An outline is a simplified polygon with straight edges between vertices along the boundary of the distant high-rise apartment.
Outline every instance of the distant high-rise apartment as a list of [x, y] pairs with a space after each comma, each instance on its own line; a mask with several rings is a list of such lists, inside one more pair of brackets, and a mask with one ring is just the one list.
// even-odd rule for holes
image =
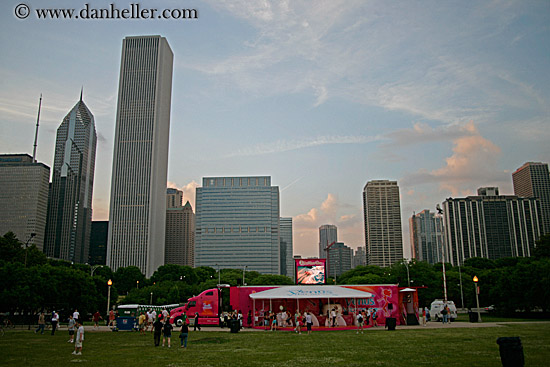
[[81, 263], [88, 263], [91, 225], [92, 221], [92, 199], [97, 139], [94, 117], [83, 101], [81, 93], [80, 99], [63, 120], [57, 131], [52, 178], [48, 208], [48, 213], [44, 251], [46, 255], [55, 258]]
[[359, 246], [355, 251], [352, 261], [352, 268], [354, 268], [358, 266], [365, 266], [366, 264], [366, 254], [365, 247], [363, 246]]
[[330, 255], [328, 258], [328, 276], [332, 277], [337, 276], [337, 277], [346, 272], [352, 269], [353, 248], [352, 249], [341, 242], [336, 242], [329, 250]]
[[159, 36], [126, 37], [123, 42], [118, 97], [111, 189], [107, 262], [112, 270], [132, 265], [138, 267], [149, 278], [157, 268], [164, 264], [165, 248], [166, 192], [172, 80], [173, 54], [166, 39]]
[[167, 201], [166, 204], [166, 208], [180, 208], [184, 205], [182, 205], [183, 201], [183, 192], [180, 190], [173, 188], [168, 188], [166, 197]]
[[540, 199], [543, 227], [543, 233], [546, 234], [550, 233], [550, 177], [549, 168], [547, 163], [533, 162], [528, 162], [516, 170], [512, 175], [513, 178], [514, 194], [521, 197], [534, 197]]
[[20, 241], [24, 243], [28, 240], [29, 245], [35, 244], [38, 249], [43, 250], [46, 223], [49, 188], [50, 168], [42, 163], [33, 162], [32, 156], [26, 154], [2, 154], [0, 158], [0, 236], [12, 231]]
[[465, 259], [473, 257], [481, 257], [491, 259], [497, 259], [507, 257], [530, 257], [536, 241], [540, 238], [542, 227], [540, 219], [540, 201], [536, 198], [525, 198], [509, 195], [482, 195], [463, 198], [448, 198], [444, 203], [445, 229], [445, 249], [444, 253], [445, 261], [457, 265], [462, 265]]
[[319, 226], [319, 258], [327, 258], [326, 248], [333, 243], [337, 243], [337, 227], [334, 225], [327, 224]]
[[88, 263], [91, 265], [106, 265], [108, 232], [109, 221], [92, 221], [90, 239], [89, 255], [89, 259]]
[[413, 215], [409, 220], [411, 251], [412, 258], [432, 264], [438, 263], [443, 261], [442, 254], [444, 243], [444, 239], [443, 218], [439, 217], [427, 210], [421, 212]]
[[167, 191], [166, 233], [165, 238], [165, 264], [173, 264], [194, 267], [194, 244], [195, 214], [188, 200], [182, 207], [183, 192], [176, 189], [169, 188]]
[[401, 221], [399, 188], [396, 181], [380, 180], [368, 181], [364, 188], [363, 193], [363, 201], [366, 249], [367, 255], [367, 265], [374, 265], [386, 267], [402, 260], [403, 256], [402, 234]]
[[248, 270], [269, 274], [280, 274], [279, 205], [279, 188], [271, 185], [271, 178], [267, 176], [257, 177], [211, 177], [203, 178], [202, 187], [196, 188], [195, 267], [208, 266], [218, 268], [235, 268], [242, 269], [246, 266]]
[[294, 279], [294, 269], [293, 250], [293, 246], [292, 217], [285, 218], [281, 217], [280, 220], [280, 254], [281, 274], [289, 277]]

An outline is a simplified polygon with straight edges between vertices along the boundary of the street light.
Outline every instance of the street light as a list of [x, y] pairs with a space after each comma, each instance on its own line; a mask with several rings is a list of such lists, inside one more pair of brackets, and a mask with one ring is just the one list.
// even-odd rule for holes
[[408, 263], [405, 260], [403, 263], [405, 266], [407, 271], [408, 287], [410, 287], [410, 283], [411, 283], [410, 279], [410, 275]]
[[30, 237], [27, 240], [25, 244], [25, 268], [27, 265], [27, 261], [28, 245], [31, 239], [36, 236], [36, 233], [30, 233]]
[[478, 293], [479, 295], [479, 289], [478, 284], [477, 284], [479, 280], [477, 276], [474, 276], [473, 279], [474, 284], [475, 288], [476, 301], [478, 317], [478, 322], [479, 322], [483, 321], [481, 319], [480, 311]]
[[246, 285], [245, 280], [245, 274], [247, 266], [245, 265], [243, 269], [243, 278], [242, 285], [244, 286]]
[[218, 284], [221, 284], [221, 279], [220, 266], [219, 264], [215, 264], [218, 268]]
[[[443, 277], [444, 295], [444, 299], [445, 305], [447, 302], [447, 291], [446, 278], [445, 257], [445, 244], [443, 243], [441, 244], [442, 248], [442, 254], [441, 252], [442, 258], [442, 267]], [[436, 205], [437, 214], [441, 216], [442, 218], [444, 212], [441, 208], [439, 204]]]
[[150, 294], [150, 305], [152, 305], [152, 301], [153, 293], [152, 291]]
[[136, 283], [136, 288], [139, 289], [139, 280], [137, 280]]
[[108, 287], [108, 291], [107, 308], [107, 315], [109, 314], [110, 304], [110, 290], [113, 282], [110, 278], [107, 283]]
[[92, 278], [95, 271], [96, 270], [101, 267], [103, 267], [103, 265], [95, 265], [91, 267], [90, 271], [90, 275]]

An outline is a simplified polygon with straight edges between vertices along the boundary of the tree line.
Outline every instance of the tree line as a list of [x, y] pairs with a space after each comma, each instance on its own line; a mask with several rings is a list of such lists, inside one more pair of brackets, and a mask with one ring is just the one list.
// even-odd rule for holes
[[[150, 278], [146, 278], [138, 267], [132, 266], [117, 269], [114, 273], [108, 266], [95, 267], [47, 258], [34, 244], [27, 248], [9, 231], [0, 240], [0, 312], [34, 314], [40, 310], [55, 310], [67, 313], [77, 309], [85, 318], [97, 311], [105, 315], [107, 308], [108, 279], [113, 281], [110, 291], [111, 304], [179, 304], [207, 289], [215, 287], [219, 283], [234, 286], [243, 284], [243, 269], [220, 269], [219, 275], [216, 269], [209, 267], [192, 268], [187, 266], [165, 265], [158, 268]], [[529, 311], [535, 309], [550, 310], [550, 236], [546, 235], [539, 240], [533, 258], [507, 258], [496, 260], [477, 258], [467, 259], [462, 267], [445, 264], [448, 299], [453, 300], [457, 306], [475, 307], [475, 289], [472, 279], [475, 274], [479, 279], [481, 306], [493, 305], [504, 313], [512, 313], [517, 309]], [[359, 266], [333, 279], [328, 279], [328, 284], [396, 284], [418, 288], [420, 306], [429, 305], [435, 298], [443, 298], [442, 264], [433, 265], [413, 260], [394, 264], [390, 267]], [[292, 285], [294, 280], [283, 275], [267, 275], [252, 271], [244, 271], [244, 283], [251, 285]], [[229, 294], [224, 294], [224, 304], [229, 305]]]

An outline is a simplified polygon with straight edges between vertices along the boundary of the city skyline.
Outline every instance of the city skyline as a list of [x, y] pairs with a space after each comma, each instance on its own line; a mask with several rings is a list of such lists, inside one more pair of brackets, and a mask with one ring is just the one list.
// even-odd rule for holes
[[[74, 91], [84, 86], [84, 99], [95, 115], [98, 142], [94, 188], [94, 220], [108, 220], [108, 216], [121, 39], [130, 35], [162, 35], [169, 40], [175, 55], [171, 136], [167, 186], [184, 190], [184, 200], [195, 206], [194, 192], [203, 177], [269, 175], [281, 191], [281, 217], [293, 217], [294, 253], [306, 257], [318, 255], [318, 226], [329, 223], [338, 226], [340, 240], [353, 248], [364, 245], [361, 192], [366, 181], [380, 179], [397, 180], [401, 190], [401, 218], [406, 218], [425, 209], [431, 210], [450, 196], [473, 196], [479, 186], [497, 186], [503, 195], [513, 194], [511, 173], [527, 162], [549, 162], [550, 84], [548, 50], [550, 36], [548, 2], [517, 2], [435, 3], [430, 7], [406, 2], [320, 2], [314, 8], [303, 2], [225, 2], [197, 1], [185, 5], [199, 9], [198, 20], [58, 20], [16, 19], [12, 3], [1, 3], [2, 37], [1, 73], [4, 87], [0, 92], [0, 143], [4, 153], [31, 153], [39, 94], [43, 93], [37, 160], [53, 168], [55, 129], [74, 100]], [[404, 250], [408, 258], [408, 222], [401, 220]], [[143, 7], [175, 7], [172, 1], [145, 2]], [[53, 1], [47, 7], [67, 7], [67, 2]], [[108, 6], [109, 2], [99, 1], [92, 6]], [[76, 9], [85, 3], [70, 2]], [[130, 2], [116, 2], [120, 9]], [[28, 4], [33, 8], [41, 6], [38, 2]]]

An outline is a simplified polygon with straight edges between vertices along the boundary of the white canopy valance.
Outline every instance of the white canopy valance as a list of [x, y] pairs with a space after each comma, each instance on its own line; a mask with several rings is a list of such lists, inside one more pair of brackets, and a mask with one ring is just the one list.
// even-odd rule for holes
[[250, 294], [251, 299], [303, 299], [336, 298], [369, 298], [374, 295], [371, 293], [357, 290], [340, 286], [320, 285], [316, 286], [285, 286], [255, 293]]

